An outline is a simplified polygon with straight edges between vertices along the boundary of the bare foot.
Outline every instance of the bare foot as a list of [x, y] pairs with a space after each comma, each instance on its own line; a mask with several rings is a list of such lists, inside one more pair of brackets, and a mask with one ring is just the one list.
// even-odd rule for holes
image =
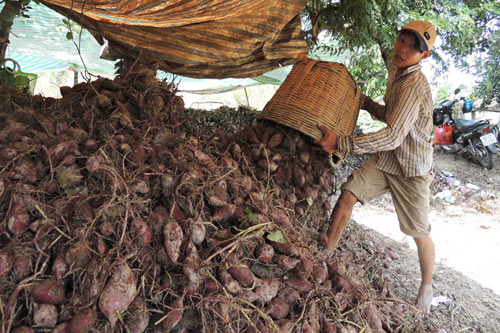
[[327, 234], [325, 233], [321, 233], [319, 236], [319, 240], [321, 244], [323, 244], [326, 248], [328, 250], [334, 249], [337, 245], [337, 243], [335, 242], [330, 241]]
[[416, 307], [424, 313], [427, 314], [431, 313], [430, 312], [431, 304], [433, 296], [432, 284], [421, 284], [417, 297], [416, 302]]

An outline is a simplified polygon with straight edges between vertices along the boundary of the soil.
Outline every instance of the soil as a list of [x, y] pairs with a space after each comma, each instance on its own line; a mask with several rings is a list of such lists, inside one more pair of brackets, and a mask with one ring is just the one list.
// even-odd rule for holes
[[[436, 246], [436, 261], [434, 273], [434, 303], [429, 316], [416, 315], [415, 320], [421, 322], [421, 331], [440, 332], [500, 332], [500, 258], [497, 254], [500, 250], [500, 215], [497, 211], [500, 207], [500, 167], [498, 157], [496, 167], [492, 170], [486, 170], [464, 157], [446, 153], [437, 147], [434, 158], [436, 175], [435, 181], [431, 187], [433, 196], [430, 214], [432, 229], [431, 235]], [[411, 303], [415, 300], [420, 280], [420, 273], [415, 245], [411, 237], [406, 236], [400, 231], [390, 195], [386, 194], [362, 206], [358, 203], [354, 210], [351, 225], [374, 237], [380, 244], [384, 244], [398, 255], [396, 259], [384, 264], [382, 271], [385, 281], [395, 297]]]

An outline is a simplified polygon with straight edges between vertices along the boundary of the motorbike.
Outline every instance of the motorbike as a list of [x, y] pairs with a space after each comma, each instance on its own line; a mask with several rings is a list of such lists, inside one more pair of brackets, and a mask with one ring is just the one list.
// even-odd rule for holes
[[445, 100], [441, 102], [434, 108], [433, 115], [434, 130], [434, 144], [439, 145], [446, 151], [452, 153], [463, 153], [483, 167], [491, 170], [495, 165], [496, 155], [499, 151], [498, 140], [498, 136], [499, 130], [498, 125], [492, 125], [489, 120], [480, 120], [454, 119], [453, 114], [455, 104], [463, 100], [461, 111], [465, 114], [472, 112], [473, 103], [463, 97], [459, 99]]

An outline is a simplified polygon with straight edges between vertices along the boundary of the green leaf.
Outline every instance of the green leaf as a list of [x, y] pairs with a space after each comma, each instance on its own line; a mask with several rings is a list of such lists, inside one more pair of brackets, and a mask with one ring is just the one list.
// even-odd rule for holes
[[306, 200], [309, 207], [312, 206], [313, 202], [313, 201], [312, 197], [308, 197]]
[[73, 39], [73, 35], [72, 32], [67, 32], [66, 37], [68, 40], [72, 40]]
[[254, 219], [255, 215], [248, 207], [246, 209], [245, 207], [245, 212], [250, 220], [252, 221]]
[[281, 243], [285, 243], [285, 240], [283, 235], [281, 231], [279, 230], [278, 230], [274, 232], [269, 234], [267, 237], [267, 239], [268, 239], [275, 242]]

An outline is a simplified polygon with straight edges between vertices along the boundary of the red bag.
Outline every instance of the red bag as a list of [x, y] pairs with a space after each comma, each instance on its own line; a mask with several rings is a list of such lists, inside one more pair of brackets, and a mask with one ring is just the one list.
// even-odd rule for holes
[[437, 145], [450, 145], [454, 142], [452, 142], [453, 138], [453, 130], [451, 126], [447, 125], [441, 125], [443, 126], [435, 127], [434, 130], [434, 144]]

